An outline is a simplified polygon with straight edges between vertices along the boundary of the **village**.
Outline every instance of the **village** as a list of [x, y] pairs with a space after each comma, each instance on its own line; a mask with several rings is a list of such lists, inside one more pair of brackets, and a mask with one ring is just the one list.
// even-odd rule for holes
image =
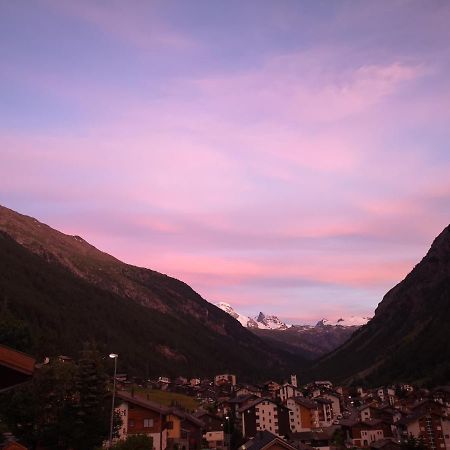
[[[289, 449], [306, 450], [328, 450], [348, 448], [358, 448], [374, 450], [396, 450], [413, 448], [435, 450], [450, 450], [450, 386], [441, 386], [430, 390], [407, 384], [399, 384], [371, 389], [356, 386], [348, 387], [335, 385], [325, 380], [302, 384], [294, 373], [286, 381], [268, 380], [261, 384], [241, 383], [235, 374], [226, 373], [207, 379], [179, 377], [172, 379], [165, 376], [144, 380], [116, 372], [109, 382], [114, 417], [120, 418], [120, 425], [114, 436], [103, 444], [107, 448], [132, 436], [145, 435], [151, 438], [153, 450], [193, 450], [202, 449], [225, 450], [271, 450]], [[31, 356], [0, 345], [0, 392], [17, 388], [31, 380], [39, 366]], [[12, 438], [2, 448], [6, 450], [25, 449]], [[63, 365], [71, 363], [71, 357], [59, 356], [54, 362]]]
[[147, 389], [181, 394], [195, 398], [199, 403], [199, 407], [190, 411], [177, 404], [164, 407], [150, 400], [151, 396], [138, 393], [134, 384], [126, 379], [126, 375], [119, 375], [117, 396], [121, 403], [115, 408], [122, 418], [122, 426], [119, 433], [121, 439], [131, 434], [147, 434], [152, 436], [155, 450], [177, 449], [181, 450], [207, 448], [218, 450], [241, 449], [311, 449], [330, 450], [334, 448], [358, 448], [394, 450], [400, 449], [405, 442], [412, 439], [430, 449], [450, 449], [450, 386], [436, 388], [432, 390], [416, 389], [408, 384], [370, 389], [335, 386], [330, 381], [317, 381], [303, 385], [298, 384], [297, 375], [291, 375], [287, 382], [281, 383], [270, 380], [261, 385], [240, 384], [234, 374], [219, 374], [212, 380], [188, 379], [181, 377], [171, 380], [165, 377], [145, 383]]

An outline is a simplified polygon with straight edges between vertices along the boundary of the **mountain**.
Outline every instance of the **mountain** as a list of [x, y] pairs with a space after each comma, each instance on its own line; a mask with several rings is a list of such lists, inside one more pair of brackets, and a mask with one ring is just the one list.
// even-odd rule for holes
[[374, 318], [354, 333], [348, 341], [335, 351], [319, 360], [308, 372], [309, 378], [320, 377], [342, 382], [352, 383], [383, 384], [402, 381], [430, 385], [449, 382], [450, 377], [450, 227], [448, 225], [434, 241], [426, 255], [403, 280], [386, 294], [376, 309]]
[[342, 326], [344, 325], [326, 325], [323, 320], [318, 322], [315, 326], [307, 325], [294, 325], [287, 329], [283, 330], [273, 330], [251, 329], [254, 333], [267, 342], [276, 347], [311, 360], [314, 360], [334, 350], [346, 342], [359, 327], [356, 325]]
[[[120, 354], [120, 370], [142, 375], [211, 375], [217, 372], [228, 370], [251, 377], [257, 375], [263, 377], [288, 372], [304, 361], [273, 348], [236, 322], [233, 318], [205, 300], [185, 283], [154, 271], [126, 264], [92, 246], [80, 237], [63, 234], [36, 220], [0, 206], [0, 299], [3, 303], [0, 319], [0, 341], [6, 342], [17, 327], [7, 328], [9, 323], [23, 323], [29, 330], [32, 342], [24, 349], [39, 357], [61, 354], [76, 356], [84, 341], [95, 341], [105, 353], [116, 352]], [[10, 321], [3, 319], [12, 316]]]
[[291, 326], [283, 322], [276, 316], [273, 315], [267, 316], [264, 313], [260, 312], [258, 316], [254, 318], [249, 317], [241, 314], [235, 311], [233, 307], [229, 304], [224, 302], [220, 302], [215, 305], [231, 316], [240, 322], [242, 326], [252, 329], [283, 330], [287, 329]]
[[247, 328], [258, 328], [259, 324], [253, 319], [236, 312], [233, 308], [232, 306], [227, 303], [223, 302], [218, 302], [216, 306], [237, 320], [243, 326]]
[[321, 356], [332, 351], [347, 341], [354, 332], [362, 325], [366, 323], [370, 319], [357, 317], [341, 318], [334, 320], [322, 319], [315, 326], [309, 325], [288, 325], [283, 322], [276, 316], [267, 316], [261, 312], [255, 319], [243, 315], [234, 310], [232, 306], [227, 303], [221, 302], [217, 306], [240, 322], [243, 326], [248, 328], [266, 342], [277, 348], [282, 349], [296, 355], [300, 355], [304, 358], [311, 359], [316, 359]]
[[335, 320], [323, 319], [318, 322], [316, 326], [329, 326], [352, 327], [359, 327], [366, 324], [372, 318], [366, 317], [351, 316], [342, 318]]
[[288, 325], [280, 320], [277, 316], [273, 315], [265, 315], [264, 313], [260, 312], [255, 321], [258, 323], [258, 328], [262, 329], [279, 330], [284, 330], [288, 329], [291, 325]]

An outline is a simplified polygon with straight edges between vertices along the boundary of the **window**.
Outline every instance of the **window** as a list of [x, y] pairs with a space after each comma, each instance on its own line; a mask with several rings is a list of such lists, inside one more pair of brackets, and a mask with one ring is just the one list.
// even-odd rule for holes
[[129, 426], [130, 428], [134, 428], [135, 424], [135, 421], [132, 419], [130, 419], [129, 422]]
[[153, 419], [144, 419], [144, 428], [148, 428], [153, 427]]

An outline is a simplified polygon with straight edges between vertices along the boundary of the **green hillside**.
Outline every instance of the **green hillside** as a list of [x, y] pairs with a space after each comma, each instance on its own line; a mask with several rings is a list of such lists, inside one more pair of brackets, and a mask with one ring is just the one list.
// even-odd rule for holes
[[[226, 370], [256, 378], [283, 373], [290, 370], [281, 357], [265, 345], [255, 336], [236, 323], [225, 325], [233, 333], [225, 334], [218, 326], [218, 332], [214, 332], [210, 326], [188, 314], [181, 308], [179, 314], [168, 314], [145, 306], [100, 288], [77, 276], [55, 261], [49, 261], [18, 244], [6, 233], [0, 231], [0, 299], [7, 299], [8, 313], [26, 324], [31, 334], [31, 342], [25, 350], [41, 358], [45, 356], [63, 354], [75, 356], [85, 341], [95, 341], [106, 354], [113, 352], [119, 353], [120, 370], [143, 376], [152, 375], [209, 375]], [[0, 342], [6, 340], [7, 332], [0, 333]], [[230, 320], [224, 312], [223, 321]], [[291, 365], [300, 361], [290, 361]]]

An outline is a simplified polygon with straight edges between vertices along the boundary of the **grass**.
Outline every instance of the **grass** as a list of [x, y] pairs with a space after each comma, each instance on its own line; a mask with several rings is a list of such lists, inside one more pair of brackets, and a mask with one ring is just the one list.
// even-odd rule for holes
[[152, 389], [140, 387], [135, 387], [135, 393], [140, 396], [156, 403], [167, 406], [180, 406], [188, 411], [192, 411], [196, 410], [200, 406], [200, 402], [194, 398], [183, 394], [171, 392], [164, 391], [156, 389]]

